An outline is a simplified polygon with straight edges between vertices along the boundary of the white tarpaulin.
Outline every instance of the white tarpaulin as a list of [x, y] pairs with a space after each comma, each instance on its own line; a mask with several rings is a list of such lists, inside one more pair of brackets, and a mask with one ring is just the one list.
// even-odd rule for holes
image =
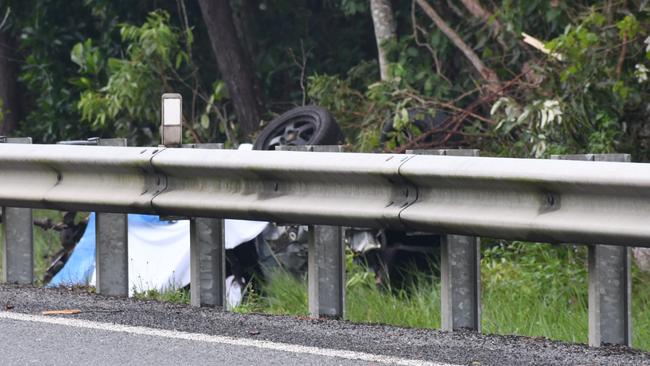
[[[189, 255], [190, 245], [189, 221], [161, 221], [157, 216], [143, 215], [129, 215], [129, 245], [128, 249], [129, 265], [129, 287], [131, 296], [134, 291], [145, 291], [151, 289], [163, 290], [169, 288], [178, 288], [183, 287], [190, 283]], [[72, 255], [64, 267], [53, 279], [50, 284], [55, 285], [95, 284], [95, 214], [91, 214], [87, 229]], [[265, 222], [225, 219], [225, 249], [231, 249], [242, 243], [252, 240], [264, 230], [269, 223]]]

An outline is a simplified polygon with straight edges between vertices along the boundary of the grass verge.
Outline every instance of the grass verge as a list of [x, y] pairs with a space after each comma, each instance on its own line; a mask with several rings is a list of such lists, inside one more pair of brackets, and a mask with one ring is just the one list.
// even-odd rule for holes
[[[484, 248], [481, 266], [482, 278], [482, 324], [484, 333], [525, 335], [563, 341], [587, 343], [588, 321], [587, 305], [588, 293], [586, 263], [587, 252], [585, 247], [559, 246], [544, 244], [515, 243], [511, 245], [498, 245]], [[408, 288], [400, 290], [384, 290], [376, 288], [371, 274], [359, 265], [348, 265], [348, 275], [346, 319], [356, 322], [388, 324], [407, 327], [440, 328], [440, 288], [438, 279], [419, 275]], [[242, 313], [257, 312], [276, 314], [308, 315], [306, 281], [280, 271], [262, 287], [262, 294], [251, 292], [244, 303], [234, 310]], [[650, 289], [647, 285], [650, 281], [650, 275], [641, 273], [633, 268], [633, 347], [650, 351]]]
[[179, 304], [190, 304], [190, 296], [189, 289], [183, 288], [171, 288], [164, 291], [159, 291], [155, 289], [143, 290], [145, 291], [138, 290], [134, 291], [133, 298], [141, 300], [150, 300], [174, 303]]

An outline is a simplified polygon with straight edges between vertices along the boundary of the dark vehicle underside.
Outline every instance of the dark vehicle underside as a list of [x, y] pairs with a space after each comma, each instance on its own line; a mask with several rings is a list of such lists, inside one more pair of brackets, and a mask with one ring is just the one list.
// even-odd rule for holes
[[[343, 228], [346, 245], [354, 254], [355, 260], [365, 265], [374, 272], [377, 285], [389, 285], [394, 288], [401, 288], [409, 282], [414, 271], [438, 275], [440, 236], [428, 233], [360, 228]], [[254, 277], [262, 280], [267, 279], [277, 270], [285, 270], [297, 276], [305, 275], [307, 268], [308, 226], [271, 224], [265, 231], [256, 238], [233, 249], [227, 251], [228, 273], [233, 273], [242, 284], [247, 283]], [[326, 109], [314, 106], [308, 106], [292, 109], [269, 123], [260, 134], [254, 144], [254, 150], [274, 150], [280, 146], [319, 145], [340, 145], [344, 143], [343, 135], [336, 121]], [[438, 114], [434, 116], [418, 111], [409, 112], [413, 124], [423, 131], [435, 128], [446, 116]], [[386, 141], [390, 136], [393, 124], [388, 120], [382, 131], [382, 141]]]

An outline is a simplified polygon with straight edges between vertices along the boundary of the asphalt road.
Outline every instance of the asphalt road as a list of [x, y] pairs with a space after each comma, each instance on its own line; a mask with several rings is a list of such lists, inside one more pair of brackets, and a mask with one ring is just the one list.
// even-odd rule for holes
[[[269, 364], [294, 365], [346, 365], [371, 364], [438, 365], [459, 364], [482, 365], [650, 365], [650, 354], [623, 347], [590, 348], [584, 345], [568, 344], [543, 339], [511, 336], [487, 336], [469, 332], [446, 333], [441, 331], [358, 324], [342, 321], [228, 313], [215, 309], [199, 309], [186, 306], [134, 300], [107, 298], [77, 290], [58, 289], [54, 290], [0, 286], [0, 365], [44, 364], [49, 365], [91, 364], [98, 365], [133, 364], [142, 365], [208, 364], [231, 365]], [[42, 316], [42, 310], [79, 309], [81, 313], [72, 315]]]
[[[205, 337], [177, 332], [166, 332], [162, 334], [155, 332], [146, 332], [148, 328], [126, 329], [96, 322], [76, 321], [71, 324], [50, 324], [39, 318], [0, 319], [0, 341], [3, 351], [1, 356], [3, 365], [126, 365], [130, 364], [147, 365], [322, 365], [370, 365], [378, 362], [356, 360], [337, 356], [336, 352], [331, 352], [331, 356], [299, 352], [290, 348], [284, 349], [272, 349], [257, 347], [255, 345], [223, 343], [221, 338]], [[387, 359], [389, 363], [401, 360]]]

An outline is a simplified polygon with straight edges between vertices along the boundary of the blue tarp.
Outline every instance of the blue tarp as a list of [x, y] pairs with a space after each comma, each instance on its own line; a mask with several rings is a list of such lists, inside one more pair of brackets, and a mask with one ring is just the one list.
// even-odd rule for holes
[[53, 286], [73, 284], [89, 284], [95, 268], [95, 215], [93, 212], [89, 217], [88, 224], [85, 232], [81, 239], [76, 246], [72, 254], [64, 266], [54, 277], [50, 282], [48, 286]]
[[[91, 212], [86, 230], [64, 267], [56, 274], [49, 284], [50, 286], [83, 284], [84, 285], [90, 284], [95, 268], [96, 242], [95, 219], [96, 214]], [[154, 231], [157, 227], [162, 228], [177, 224], [177, 222], [161, 221], [158, 216], [148, 215], [128, 214], [128, 224], [130, 232], [135, 231], [144, 227], [149, 228], [154, 227]]]

